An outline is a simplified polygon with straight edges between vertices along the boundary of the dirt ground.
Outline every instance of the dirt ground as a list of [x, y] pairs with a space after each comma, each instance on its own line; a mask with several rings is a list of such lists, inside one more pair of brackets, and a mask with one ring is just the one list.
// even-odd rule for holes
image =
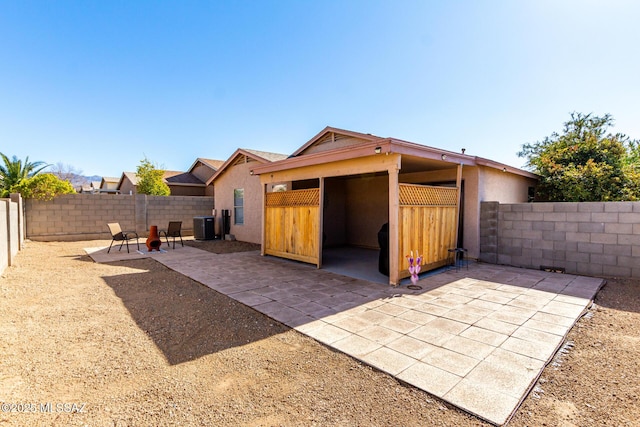
[[[487, 424], [433, 397], [312, 340], [239, 303], [169, 269], [151, 259], [96, 264], [83, 252], [83, 247], [108, 246], [109, 241], [57, 243], [30, 242], [0, 278], [0, 426], [166, 426], [172, 425], [241, 426], [481, 426]], [[512, 426], [639, 426], [640, 410], [637, 404], [640, 393], [640, 280], [610, 280], [596, 298], [596, 307], [569, 333], [569, 346], [544, 371], [538, 384], [508, 425]], [[187, 243], [216, 252], [256, 249], [240, 242]]]

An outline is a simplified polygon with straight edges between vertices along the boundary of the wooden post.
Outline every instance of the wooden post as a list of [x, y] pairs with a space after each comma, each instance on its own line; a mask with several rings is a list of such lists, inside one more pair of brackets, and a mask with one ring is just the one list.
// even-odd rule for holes
[[265, 256], [266, 236], [266, 223], [267, 225], [266, 218], [266, 202], [267, 184], [262, 184], [262, 219], [261, 242], [261, 256]]
[[455, 240], [454, 244], [456, 248], [458, 245], [459, 232], [460, 220], [460, 214], [461, 194], [462, 186], [461, 188], [462, 178], [462, 171], [463, 165], [461, 162], [457, 167], [457, 176], [456, 180], [457, 194], [456, 217], [455, 218]]
[[318, 216], [319, 214], [318, 223], [318, 251], [317, 255], [318, 259], [317, 263], [317, 267], [319, 270], [322, 266], [323, 246], [323, 231], [324, 213], [323, 215], [324, 207], [325, 177], [319, 177], [319, 197]]
[[[399, 258], [399, 237], [398, 233], [399, 223], [399, 165], [394, 165], [388, 169], [389, 177], [389, 283], [394, 286], [399, 284], [399, 275], [400, 271]], [[398, 163], [400, 162], [400, 158], [398, 158]]]

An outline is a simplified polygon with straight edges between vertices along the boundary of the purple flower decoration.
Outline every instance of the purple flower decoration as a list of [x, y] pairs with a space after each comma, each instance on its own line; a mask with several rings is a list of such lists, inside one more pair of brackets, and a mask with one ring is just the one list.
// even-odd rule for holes
[[414, 258], [413, 251], [411, 251], [411, 254], [407, 256], [409, 264], [408, 270], [411, 275], [411, 281], [414, 286], [418, 280], [418, 275], [421, 270], [421, 266], [422, 258], [416, 250], [416, 258]]

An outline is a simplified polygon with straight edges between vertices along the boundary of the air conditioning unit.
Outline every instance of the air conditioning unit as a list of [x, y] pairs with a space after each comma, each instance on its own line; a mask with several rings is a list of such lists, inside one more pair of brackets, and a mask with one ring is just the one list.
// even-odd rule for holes
[[199, 216], [193, 218], [193, 225], [194, 239], [199, 240], [211, 240], [215, 238], [215, 216]]

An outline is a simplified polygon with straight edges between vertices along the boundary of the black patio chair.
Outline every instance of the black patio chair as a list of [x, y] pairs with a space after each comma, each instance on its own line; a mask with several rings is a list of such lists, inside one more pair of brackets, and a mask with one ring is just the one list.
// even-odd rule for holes
[[127, 249], [128, 254], [129, 252], [129, 246], [128, 241], [135, 239], [136, 241], [138, 250], [140, 249], [139, 247], [138, 234], [135, 232], [123, 232], [119, 223], [108, 223], [107, 225], [109, 229], [112, 236], [112, 240], [108, 250], [108, 254], [109, 253], [113, 243], [116, 241], [121, 241], [122, 243], [120, 245], [119, 250], [121, 250], [124, 243], [126, 243]]
[[181, 227], [182, 221], [170, 221], [167, 230], [159, 230], [159, 236], [164, 235], [167, 242], [167, 246], [169, 246], [169, 242], [168, 237], [173, 237], [173, 249], [175, 249], [176, 238], [179, 238], [183, 247], [184, 245], [181, 234]]

